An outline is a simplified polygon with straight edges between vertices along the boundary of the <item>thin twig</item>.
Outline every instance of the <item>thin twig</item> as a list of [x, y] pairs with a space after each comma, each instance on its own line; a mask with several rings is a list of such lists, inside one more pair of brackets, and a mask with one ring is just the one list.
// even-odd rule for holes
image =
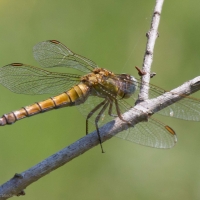
[[150, 80], [150, 73], [151, 65], [153, 61], [153, 54], [156, 38], [157, 40], [158, 34], [158, 28], [160, 20], [160, 17], [164, 0], [156, 0], [156, 3], [151, 23], [150, 30], [146, 34], [147, 38], [147, 42], [146, 49], [144, 57], [142, 71], [146, 74], [141, 77], [143, 83], [144, 81], [145, 83], [146, 84], [141, 84], [140, 92], [139, 95], [138, 100], [139, 98], [139, 102], [144, 100], [148, 99], [148, 84]]

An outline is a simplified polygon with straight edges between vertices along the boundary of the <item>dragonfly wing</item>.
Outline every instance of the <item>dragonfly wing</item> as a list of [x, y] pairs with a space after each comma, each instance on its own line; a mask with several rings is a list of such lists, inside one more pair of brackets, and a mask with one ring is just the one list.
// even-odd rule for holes
[[192, 98], [185, 97], [187, 98], [182, 99], [176, 103], [169, 106], [159, 111], [158, 114], [160, 114], [164, 115], [181, 119], [193, 121], [200, 121], [200, 100], [197, 101]]
[[129, 129], [123, 132], [118, 133], [116, 136], [117, 137], [142, 145], [157, 148], [162, 148], [166, 149], [167, 148], [171, 148], [176, 144], [177, 140], [177, 138], [175, 132], [171, 128], [152, 118], [149, 118], [148, 122], [143, 122], [136, 124], [133, 128], [129, 128]]
[[[167, 126], [160, 122], [152, 118], [151, 118], [146, 122], [142, 122], [136, 125], [132, 128], [130, 128], [117, 134], [116, 137], [123, 139], [143, 145], [152, 147], [157, 148], [172, 148], [175, 144], [177, 140], [175, 132], [168, 126]], [[86, 117], [92, 109], [105, 99], [103, 99], [95, 96], [90, 96], [84, 104], [77, 106], [81, 113]], [[98, 123], [99, 125], [104, 124], [114, 119], [116, 117], [111, 117], [108, 113], [108, 107], [101, 116], [101, 117]], [[118, 101], [120, 111], [123, 113], [129, 109], [130, 109], [129, 105], [123, 100], [119, 100], [121, 101]], [[100, 111], [99, 109], [90, 119], [90, 120], [94, 125], [95, 119]], [[116, 111], [115, 105], [113, 105], [112, 114], [117, 116]], [[135, 112], [141, 112], [139, 111], [135, 110]]]
[[43, 94], [47, 93], [52, 94], [58, 94], [67, 90], [71, 87], [78, 82], [80, 82], [80, 76], [71, 74], [61, 73], [50, 72], [42, 69], [27, 65], [19, 63], [13, 63], [0, 68], [0, 84], [1, 84], [13, 92], [17, 93], [26, 94]]
[[[177, 118], [185, 120], [198, 121], [200, 121], [200, 99], [197, 99], [190, 96], [182, 95], [180, 95], [184, 97], [183, 98], [175, 103], [174, 103], [163, 109], [158, 112], [158, 114]], [[163, 95], [166, 91], [163, 89], [159, 87], [152, 84], [147, 84], [149, 88], [149, 97], [151, 98], [155, 98], [159, 96], [159, 95]], [[138, 82], [138, 83], [140, 87], [141, 83], [139, 79]], [[191, 88], [191, 92], [194, 89], [195, 92], [196, 90], [195, 88]], [[135, 94], [137, 95], [138, 94], [138, 90]], [[177, 95], [179, 94], [175, 94], [173, 95]]]
[[37, 44], [33, 47], [33, 53], [36, 60], [40, 63], [42, 67], [67, 67], [72, 68], [88, 73], [92, 71], [93, 69], [97, 67], [97, 65], [92, 61], [71, 51], [71, 50], [64, 45], [58, 41], [54, 40], [47, 40], [49, 41], [44, 41]]

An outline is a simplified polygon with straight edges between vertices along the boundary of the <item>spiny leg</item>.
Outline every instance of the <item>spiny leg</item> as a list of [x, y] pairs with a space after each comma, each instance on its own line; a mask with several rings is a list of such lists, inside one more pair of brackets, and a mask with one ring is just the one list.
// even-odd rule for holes
[[[99, 109], [103, 106], [102, 110], [103, 108], [104, 110], [106, 109], [108, 105], [107, 105], [105, 109], [104, 108], [106, 104], [109, 104], [108, 100], [106, 98], [104, 101], [99, 104], [87, 115], [86, 122], [86, 136], [88, 133], [88, 121], [91, 116]], [[102, 143], [99, 132], [98, 125], [96, 125], [96, 117], [95, 119], [95, 124], [99, 140], [102, 152], [103, 153], [104, 153], [102, 145]], [[99, 114], [101, 113], [102, 115], [101, 110]]]
[[99, 130], [98, 123], [99, 120], [103, 113], [106, 109], [108, 106], [110, 102], [108, 100], [104, 105], [103, 107], [95, 119], [95, 124], [97, 132], [99, 138], [100, 144], [102, 151], [102, 153], [104, 153], [102, 145], [102, 143]]
[[115, 103], [117, 114], [120, 119], [121, 120], [127, 123], [127, 124], [131, 125], [131, 123], [123, 118], [121, 114], [119, 106], [118, 101], [119, 100], [115, 99]]
[[107, 99], [104, 100], [104, 101], [99, 104], [94, 108], [93, 108], [87, 116], [86, 121], [86, 136], [88, 133], [88, 121], [91, 116], [92, 118], [92, 115], [106, 103]]

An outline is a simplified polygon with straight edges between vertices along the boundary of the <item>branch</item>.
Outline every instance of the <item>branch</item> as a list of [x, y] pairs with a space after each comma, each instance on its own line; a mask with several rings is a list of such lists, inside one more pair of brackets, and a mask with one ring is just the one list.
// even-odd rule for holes
[[[0, 200], [4, 200], [14, 195], [21, 194], [23, 190], [32, 183], [36, 181], [44, 176], [49, 173], [67, 163], [73, 159], [81, 155], [95, 146], [99, 144], [99, 139], [98, 139], [96, 131], [94, 131], [65, 148], [54, 154], [36, 165], [25, 171], [20, 174], [16, 175], [7, 182], [0, 186]], [[185, 96], [195, 92], [200, 89], [200, 76], [185, 83], [177, 88], [154, 99], [150, 100], [144, 101], [138, 104], [132, 109], [127, 112], [123, 115], [124, 119], [131, 122], [133, 126], [142, 121], [147, 120], [147, 113], [156, 112], [166, 107], [170, 104], [174, 103], [182, 98], [185, 98]], [[116, 119], [108, 123], [100, 128], [100, 133], [102, 142], [104, 142], [123, 130], [125, 130], [129, 128], [128, 124], [117, 118]], [[135, 108], [136, 109], [142, 112], [135, 112]], [[180, 95], [174, 95], [178, 93]]]
[[151, 23], [150, 29], [146, 35], [147, 37], [147, 42], [146, 49], [144, 57], [142, 71], [147, 74], [142, 76], [142, 82], [146, 83], [145, 84], [141, 84], [140, 92], [138, 97], [139, 101], [142, 101], [148, 99], [148, 84], [150, 80], [150, 71], [151, 65], [153, 61], [153, 52], [155, 44], [155, 42], [158, 36], [158, 28], [160, 20], [160, 17], [164, 0], [156, 0], [156, 3]]

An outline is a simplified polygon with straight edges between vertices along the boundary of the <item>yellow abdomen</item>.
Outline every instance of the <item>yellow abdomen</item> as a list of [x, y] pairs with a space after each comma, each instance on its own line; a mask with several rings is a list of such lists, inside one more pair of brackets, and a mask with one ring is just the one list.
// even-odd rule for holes
[[64, 107], [78, 105], [84, 102], [87, 98], [89, 94], [90, 88], [86, 85], [82, 83], [80, 83], [69, 90], [57, 96], [55, 96], [43, 101], [35, 103], [31, 105], [27, 106], [15, 111], [13, 111], [7, 114], [4, 114], [0, 119], [0, 126], [6, 125], [7, 124], [11, 124], [17, 121], [18, 120], [40, 113], [54, 109]]

